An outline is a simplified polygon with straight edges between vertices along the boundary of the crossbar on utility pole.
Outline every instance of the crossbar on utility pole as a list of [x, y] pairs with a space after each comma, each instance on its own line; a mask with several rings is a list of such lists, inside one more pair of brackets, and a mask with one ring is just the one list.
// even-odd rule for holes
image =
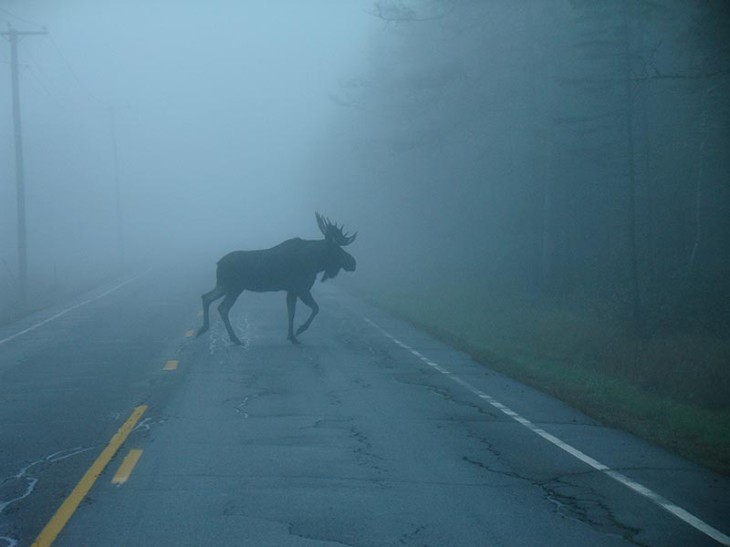
[[18, 272], [19, 294], [22, 306], [26, 304], [28, 283], [27, 276], [27, 254], [26, 231], [25, 194], [21, 120], [18, 63], [18, 39], [25, 36], [48, 34], [44, 31], [17, 31], [9, 25], [8, 30], [0, 33], [9, 40], [11, 47], [11, 80], [13, 104], [14, 139], [15, 148], [17, 211]]

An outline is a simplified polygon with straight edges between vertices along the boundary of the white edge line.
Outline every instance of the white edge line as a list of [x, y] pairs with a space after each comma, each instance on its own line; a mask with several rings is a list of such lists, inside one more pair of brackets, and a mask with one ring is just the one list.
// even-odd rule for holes
[[0, 341], [0, 345], [1, 345], [32, 331], [72, 311], [102, 298], [139, 279], [148, 273], [150, 271], [148, 270], [117, 285], [92, 298], [88, 299], [63, 310], [44, 320], [36, 324], [31, 326], [1, 340]]
[[487, 394], [425, 357], [415, 350], [394, 337], [374, 322], [365, 316], [365, 321], [374, 327], [395, 343], [408, 351], [431, 368], [437, 370], [479, 397], [488, 401], [491, 405], [544, 439], [586, 464], [620, 483], [639, 494], [707, 536], [724, 545], [730, 546], [730, 537], [657, 493], [619, 472], [612, 469], [544, 430]]

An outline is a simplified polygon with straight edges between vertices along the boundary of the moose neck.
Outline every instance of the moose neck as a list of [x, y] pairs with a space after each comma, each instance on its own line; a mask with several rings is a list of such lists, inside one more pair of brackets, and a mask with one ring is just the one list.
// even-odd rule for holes
[[340, 247], [324, 239], [319, 241], [318, 251], [318, 271], [324, 271], [321, 280], [322, 281], [336, 277], [342, 267], [339, 255], [340, 255]]

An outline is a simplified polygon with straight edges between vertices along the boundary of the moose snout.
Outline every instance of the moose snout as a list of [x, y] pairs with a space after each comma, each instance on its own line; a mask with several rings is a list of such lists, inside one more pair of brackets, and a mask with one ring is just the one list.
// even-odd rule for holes
[[345, 262], [342, 268], [346, 271], [351, 272], [356, 270], [356, 261], [353, 257], [349, 256], [347, 260]]

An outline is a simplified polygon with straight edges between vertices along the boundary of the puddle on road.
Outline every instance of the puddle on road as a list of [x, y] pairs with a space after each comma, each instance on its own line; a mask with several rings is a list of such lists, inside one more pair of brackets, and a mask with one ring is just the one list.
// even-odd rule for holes
[[209, 354], [212, 356], [222, 352], [226, 352], [233, 348], [239, 350], [248, 351], [252, 341], [256, 338], [253, 325], [247, 313], [230, 319], [232, 326], [237, 335], [244, 345], [239, 346], [231, 342], [221, 320], [215, 321], [211, 317], [211, 325], [208, 336], [208, 344]]

